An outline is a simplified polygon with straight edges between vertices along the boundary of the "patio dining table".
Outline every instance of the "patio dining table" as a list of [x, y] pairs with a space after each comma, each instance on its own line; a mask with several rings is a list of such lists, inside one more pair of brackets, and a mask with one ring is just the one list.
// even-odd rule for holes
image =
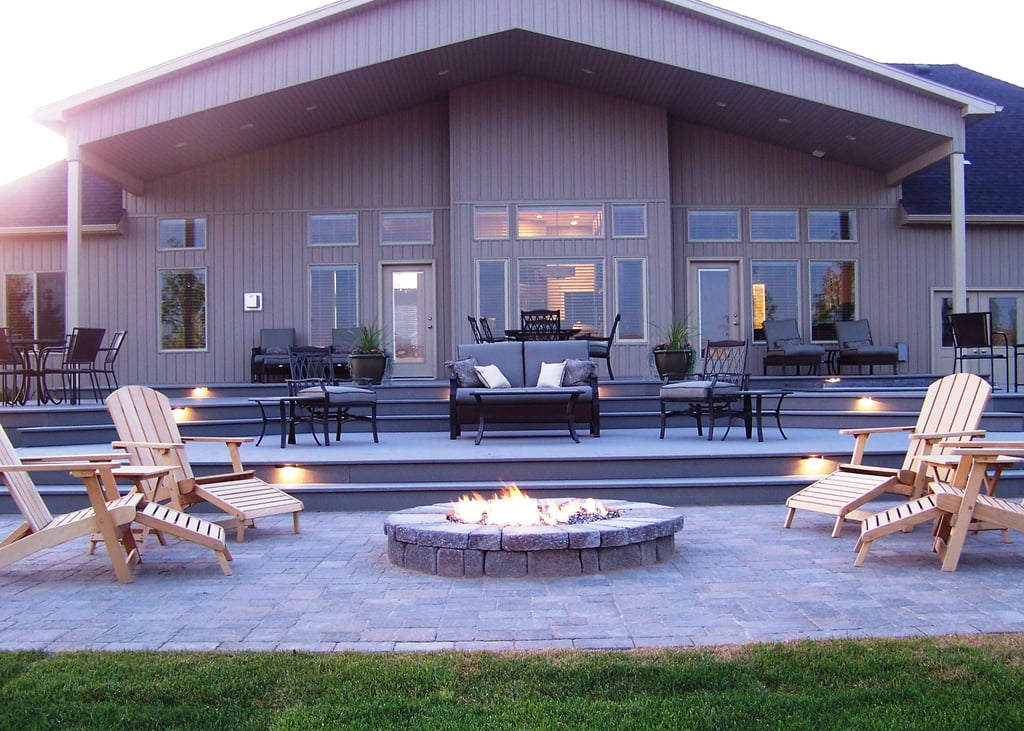
[[22, 403], [26, 402], [30, 395], [30, 387], [33, 392], [38, 405], [57, 401], [50, 395], [45, 383], [45, 361], [48, 355], [56, 349], [61, 347], [66, 343], [66, 338], [34, 338], [14, 337], [11, 341], [13, 346], [22, 354], [26, 370], [25, 381], [22, 386], [23, 392]]

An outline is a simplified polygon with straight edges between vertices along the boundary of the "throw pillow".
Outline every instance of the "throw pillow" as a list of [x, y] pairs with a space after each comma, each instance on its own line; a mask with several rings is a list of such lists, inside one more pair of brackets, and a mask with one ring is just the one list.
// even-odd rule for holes
[[871, 345], [871, 341], [866, 339], [862, 339], [862, 340], [844, 341], [843, 346], [844, 349], [851, 349], [855, 350], [863, 347]]
[[802, 343], [800, 338], [785, 338], [776, 340], [773, 346], [773, 349], [784, 349], [790, 346], [801, 345]]
[[476, 388], [484, 386], [475, 369], [477, 362], [474, 356], [470, 356], [462, 360], [452, 360], [445, 363], [456, 380], [458, 387], [463, 388]]
[[589, 386], [591, 378], [596, 372], [597, 362], [589, 359], [567, 359], [565, 362], [565, 367], [562, 384], [566, 386]]
[[489, 389], [506, 388], [511, 388], [511, 384], [501, 371], [496, 365], [486, 365], [484, 366], [476, 365], [475, 370], [483, 384]]
[[265, 348], [264, 354], [269, 355], [288, 355], [288, 349], [281, 347], [275, 347], [273, 346]]
[[538, 377], [537, 386], [543, 388], [556, 388], [561, 387], [566, 364], [567, 362], [563, 361], [558, 363], [546, 363], [542, 362], [540, 372]]

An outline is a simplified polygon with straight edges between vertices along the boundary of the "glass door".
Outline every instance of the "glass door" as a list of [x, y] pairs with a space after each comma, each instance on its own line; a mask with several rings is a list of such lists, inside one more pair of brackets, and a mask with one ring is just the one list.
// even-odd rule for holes
[[[972, 290], [967, 292], [967, 307], [970, 312], [992, 312], [992, 331], [1005, 334], [1010, 348], [1010, 379], [1014, 377], [1013, 357], [1014, 345], [1022, 341], [1022, 325], [1020, 314], [1024, 309], [1024, 290]], [[937, 290], [933, 292], [932, 309], [932, 371], [938, 374], [953, 373], [954, 355], [951, 335], [945, 323], [945, 315], [952, 312], [952, 293], [948, 290]], [[966, 361], [966, 368], [972, 372], [979, 372], [979, 368], [988, 371], [988, 361]], [[993, 340], [998, 346], [1002, 346], [1002, 338], [997, 335]], [[1003, 373], [997, 371], [997, 383], [1002, 381]], [[993, 375], [985, 372], [985, 376]]]
[[688, 290], [688, 324], [695, 330], [693, 343], [702, 352], [708, 341], [727, 340], [740, 340], [742, 331], [739, 274], [739, 261], [691, 261], [689, 265]]
[[383, 266], [383, 288], [384, 297], [383, 318], [389, 344], [388, 349], [393, 359], [393, 376], [409, 378], [432, 378], [436, 376], [435, 366], [436, 356], [435, 297], [432, 267], [430, 263], [415, 264], [388, 264]]

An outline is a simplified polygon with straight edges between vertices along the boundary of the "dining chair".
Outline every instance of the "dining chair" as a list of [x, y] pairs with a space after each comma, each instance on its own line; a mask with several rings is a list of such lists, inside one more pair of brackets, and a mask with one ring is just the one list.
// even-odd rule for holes
[[[88, 376], [91, 382], [94, 397], [97, 402], [102, 402], [96, 363], [106, 328], [86, 328], [76, 327], [68, 337], [64, 346], [46, 348], [41, 351], [40, 362], [41, 383], [47, 392], [46, 397], [56, 403], [66, 400], [73, 405], [80, 402], [82, 376]], [[45, 385], [45, 378], [51, 375], [60, 376], [61, 386], [61, 396], [57, 396], [54, 390]], [[60, 362], [57, 366], [50, 365], [51, 358], [60, 356]]]
[[521, 330], [524, 340], [561, 340], [561, 311], [556, 309], [521, 310]]

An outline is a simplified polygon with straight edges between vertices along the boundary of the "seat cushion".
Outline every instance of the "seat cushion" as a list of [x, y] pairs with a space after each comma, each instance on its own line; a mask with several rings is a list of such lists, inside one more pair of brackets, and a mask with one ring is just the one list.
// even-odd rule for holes
[[794, 344], [783, 347], [783, 352], [786, 357], [810, 357], [818, 355], [824, 355], [825, 350], [823, 346], [814, 344]]
[[660, 398], [667, 400], [702, 400], [707, 398], [710, 390], [712, 395], [720, 395], [738, 391], [739, 387], [735, 384], [725, 382], [725, 383], [708, 380], [695, 380], [691, 381], [682, 381], [666, 384], [661, 387], [659, 393]]
[[357, 387], [353, 386], [335, 385], [325, 386], [329, 404], [334, 405], [346, 405], [371, 404], [377, 402], [377, 393], [371, 389]]

